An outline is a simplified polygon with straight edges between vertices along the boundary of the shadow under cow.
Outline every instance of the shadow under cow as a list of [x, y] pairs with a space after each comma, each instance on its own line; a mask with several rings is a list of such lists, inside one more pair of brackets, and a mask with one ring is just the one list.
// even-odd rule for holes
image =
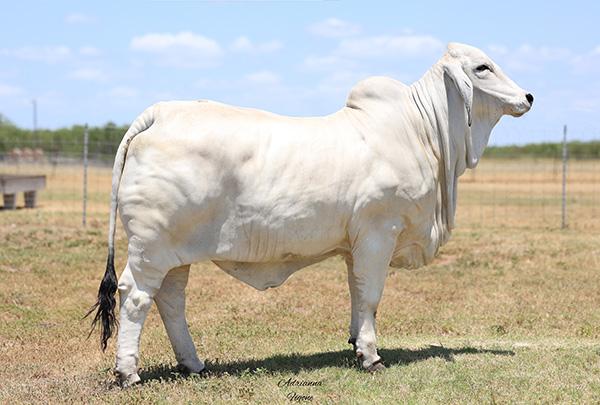
[[[218, 360], [206, 360], [206, 372], [200, 374], [206, 377], [216, 377], [224, 375], [233, 375], [238, 376], [260, 370], [269, 373], [297, 373], [301, 371], [307, 371], [330, 367], [348, 368], [357, 366], [356, 360], [351, 350], [341, 350], [337, 351], [309, 354], [295, 354], [276, 355], [261, 359], [222, 362]], [[450, 348], [434, 345], [418, 349], [379, 349], [378, 351], [386, 366], [403, 365], [435, 358], [440, 358], [450, 362], [454, 361], [454, 356], [464, 354], [488, 354], [506, 356], [512, 356], [516, 354], [511, 350], [487, 349], [470, 347]], [[143, 383], [155, 380], [170, 381], [188, 377], [179, 367], [168, 364], [159, 364], [140, 370], [140, 376]]]

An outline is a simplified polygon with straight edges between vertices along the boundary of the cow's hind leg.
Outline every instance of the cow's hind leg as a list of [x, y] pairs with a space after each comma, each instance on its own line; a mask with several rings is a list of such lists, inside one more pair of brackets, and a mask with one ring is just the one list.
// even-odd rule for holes
[[356, 341], [358, 334], [358, 292], [356, 286], [356, 277], [354, 273], [353, 266], [353, 261], [351, 257], [347, 257], [346, 261], [348, 276], [348, 281], [351, 303], [351, 317], [349, 331], [350, 336], [348, 340], [348, 343], [353, 345], [355, 351], [356, 349]]
[[120, 297], [120, 315], [117, 354], [115, 372], [119, 382], [124, 388], [140, 381], [138, 373], [139, 345], [143, 325], [154, 298], [159, 289], [168, 270], [163, 271], [150, 265], [151, 262], [146, 262], [142, 260], [133, 260], [130, 253], [128, 263], [119, 280], [118, 288]]
[[205, 367], [203, 362], [198, 358], [194, 344], [190, 335], [185, 315], [185, 290], [188, 280], [190, 266], [187, 265], [171, 269], [164, 280], [160, 289], [154, 298], [174, 351], [178, 363], [186, 372], [197, 373], [203, 371]]

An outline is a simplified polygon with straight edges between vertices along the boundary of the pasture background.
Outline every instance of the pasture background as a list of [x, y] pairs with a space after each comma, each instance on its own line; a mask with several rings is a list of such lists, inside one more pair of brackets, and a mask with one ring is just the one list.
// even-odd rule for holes
[[[278, 289], [258, 293], [209, 264], [193, 265], [188, 288], [188, 320], [200, 357], [208, 361], [209, 375], [182, 377], [175, 368], [174, 356], [155, 308], [146, 322], [141, 349], [142, 385], [121, 392], [110, 384], [115, 347], [114, 339], [104, 355], [99, 351], [96, 333], [86, 341], [89, 321], [80, 319], [93, 302], [104, 270], [110, 182], [110, 155], [99, 152], [89, 168], [88, 226], [81, 227], [82, 170], [78, 159], [47, 155], [43, 162], [0, 162], [1, 173], [42, 173], [48, 176], [48, 188], [38, 196], [39, 209], [0, 211], [0, 403], [111, 402], [241, 402], [284, 403], [291, 392], [313, 396], [313, 403], [398, 402], [440, 403], [521, 402], [600, 402], [600, 233], [600, 162], [594, 159], [570, 160], [568, 176], [568, 229], [560, 230], [561, 163], [555, 158], [485, 158], [477, 169], [461, 177], [456, 231], [435, 262], [417, 271], [390, 270], [378, 316], [379, 348], [388, 370], [371, 376], [358, 369], [347, 341], [349, 303], [344, 262], [336, 257], [299, 272]], [[280, 387], [277, 382], [291, 378], [324, 382], [321, 387]], [[116, 259], [119, 270], [126, 260], [126, 239], [119, 229]]]

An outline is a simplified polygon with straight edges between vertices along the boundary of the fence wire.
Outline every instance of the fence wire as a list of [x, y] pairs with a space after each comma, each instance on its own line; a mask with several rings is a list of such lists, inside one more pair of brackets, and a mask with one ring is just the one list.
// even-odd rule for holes
[[[518, 157], [513, 159], [505, 158], [497, 158], [483, 159], [477, 168], [467, 173], [460, 179], [457, 215], [457, 222], [475, 226], [479, 225], [488, 226], [546, 228], [560, 228], [562, 219], [562, 161], [560, 157], [543, 159]], [[568, 159], [566, 182], [566, 226], [583, 230], [600, 229], [598, 206], [600, 198], [600, 159], [581, 157]]]
[[[484, 157], [476, 169], [467, 171], [460, 179], [456, 222], [458, 227], [481, 227], [548, 228], [557, 229], [561, 227], [562, 173], [562, 160], [559, 152], [554, 157], [544, 158], [516, 156]], [[10, 144], [5, 143], [0, 151], [0, 175], [12, 174], [21, 175], [46, 175], [46, 189], [38, 192], [36, 211], [64, 217], [72, 225], [81, 225], [84, 191], [83, 132], [81, 138], [69, 143], [61, 142], [59, 146], [50, 141], [38, 142], [16, 140]], [[567, 227], [584, 231], [600, 231], [600, 158], [595, 155], [586, 156], [585, 151], [579, 151], [575, 156], [571, 154], [568, 161], [566, 205]], [[88, 147], [87, 196], [86, 206], [88, 222], [94, 225], [94, 221], [105, 221], [108, 214], [111, 187], [112, 165], [118, 142], [90, 142]], [[23, 209], [25, 204], [23, 193], [18, 193], [16, 203], [18, 209]]]

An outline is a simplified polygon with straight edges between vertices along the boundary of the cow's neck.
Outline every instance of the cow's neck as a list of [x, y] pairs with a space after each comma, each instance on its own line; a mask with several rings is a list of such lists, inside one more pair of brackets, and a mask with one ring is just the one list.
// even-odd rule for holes
[[443, 243], [447, 240], [454, 225], [454, 218], [456, 209], [458, 177], [466, 170], [466, 154], [465, 139], [466, 133], [455, 133], [465, 131], [450, 122], [449, 115], [448, 95], [442, 68], [439, 64], [436, 64], [419, 80], [410, 86], [410, 93], [415, 105], [423, 119], [415, 124], [415, 131], [426, 138], [428, 144], [432, 146], [433, 152], [438, 164], [437, 182], [438, 186], [438, 191], [436, 213], [436, 223], [443, 236], [440, 241]]
[[[404, 137], [408, 134], [416, 134], [421, 137], [420, 142], [424, 147], [423, 151], [431, 162], [436, 175], [437, 193], [435, 224], [440, 244], [447, 240], [453, 227], [456, 208], [458, 178], [467, 168], [476, 165], [487, 142], [491, 130], [500, 117], [497, 113], [475, 109], [471, 128], [468, 127], [464, 105], [457, 93], [453, 83], [444, 77], [442, 65], [438, 62], [419, 80], [410, 86], [405, 86], [393, 79], [378, 77], [367, 79], [359, 83], [351, 90], [346, 105], [350, 110], [361, 111], [369, 124], [364, 127], [365, 131], [385, 134], [386, 142], [396, 137]], [[404, 131], [408, 127], [412, 127], [412, 131]], [[400, 127], [398, 131], [389, 130]]]

